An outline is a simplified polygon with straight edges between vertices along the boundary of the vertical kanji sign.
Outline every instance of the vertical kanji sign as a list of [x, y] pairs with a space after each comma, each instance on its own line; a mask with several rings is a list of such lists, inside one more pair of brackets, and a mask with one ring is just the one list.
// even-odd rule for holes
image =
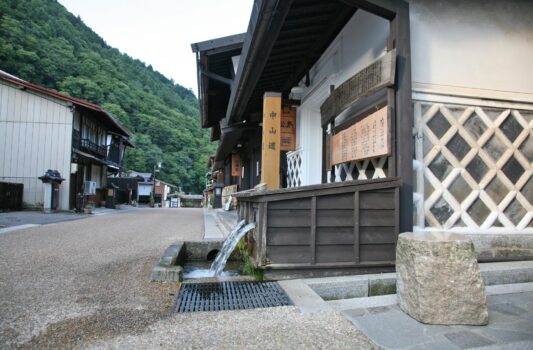
[[280, 140], [280, 151], [295, 151], [296, 147], [296, 109], [291, 107], [285, 107], [282, 109], [281, 120], [281, 124], [280, 133], [281, 131]]
[[262, 155], [261, 178], [261, 183], [266, 183], [269, 190], [280, 188], [280, 151], [281, 129], [281, 93], [267, 92], [264, 94], [263, 107], [263, 121], [262, 144]]
[[236, 153], [232, 153], [231, 170], [232, 168], [231, 172], [232, 176], [241, 176], [242, 168], [242, 164], [240, 155]]

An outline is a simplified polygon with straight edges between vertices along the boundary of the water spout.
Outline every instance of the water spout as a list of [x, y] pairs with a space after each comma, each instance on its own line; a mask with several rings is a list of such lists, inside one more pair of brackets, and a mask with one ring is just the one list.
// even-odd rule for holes
[[220, 275], [224, 268], [226, 264], [227, 260], [235, 248], [238, 242], [244, 235], [255, 227], [255, 223], [251, 223], [243, 227], [245, 221], [241, 220], [237, 225], [229, 234], [224, 242], [222, 247], [217, 256], [210, 267], [210, 271], [215, 277]]

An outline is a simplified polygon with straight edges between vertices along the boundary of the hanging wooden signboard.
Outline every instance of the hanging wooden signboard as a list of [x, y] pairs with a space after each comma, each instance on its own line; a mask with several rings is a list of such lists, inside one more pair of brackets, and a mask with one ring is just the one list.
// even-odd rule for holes
[[280, 149], [282, 151], [292, 151], [296, 150], [296, 109], [292, 107], [283, 107], [281, 115], [281, 122]]
[[280, 188], [280, 155], [281, 103], [281, 94], [273, 92], [265, 92], [263, 100], [263, 115], [262, 138], [261, 178], [261, 182], [266, 184], [269, 190]]
[[234, 153], [232, 154], [231, 163], [231, 176], [241, 176], [242, 174], [242, 165], [241, 158], [239, 154]]
[[360, 121], [332, 136], [331, 147], [331, 164], [333, 165], [351, 161], [385, 156], [390, 154], [389, 126], [387, 113], [388, 107], [384, 107], [379, 110], [371, 114]]
[[321, 106], [321, 120], [323, 125], [328, 123], [357, 100], [363, 97], [368, 96], [376, 92], [382, 88], [394, 85], [395, 79], [396, 51], [397, 50], [393, 49], [354, 75], [335, 89]]

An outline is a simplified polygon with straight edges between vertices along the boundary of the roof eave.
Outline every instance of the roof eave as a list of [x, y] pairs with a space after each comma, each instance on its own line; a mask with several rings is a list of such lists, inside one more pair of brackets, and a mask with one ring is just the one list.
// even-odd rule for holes
[[276, 39], [292, 4], [292, 0], [255, 0], [246, 37], [244, 41], [241, 57], [235, 78], [231, 87], [231, 93], [226, 114], [226, 118], [230, 123], [237, 122], [242, 120], [243, 114], [259, 76], [262, 71]]

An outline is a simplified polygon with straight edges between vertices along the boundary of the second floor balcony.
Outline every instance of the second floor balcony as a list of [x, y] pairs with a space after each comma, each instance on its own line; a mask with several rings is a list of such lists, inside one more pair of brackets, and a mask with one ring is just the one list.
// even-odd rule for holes
[[80, 146], [81, 150], [85, 150], [97, 155], [104, 157], [106, 157], [107, 153], [107, 149], [105, 145], [99, 145], [91, 141], [92, 140], [82, 138]]
[[82, 138], [79, 131], [75, 130], [74, 129], [72, 137], [72, 146], [77, 149], [84, 151], [87, 151], [93, 154], [103, 158], [107, 157], [107, 147], [104, 145], [100, 145], [86, 138]]

